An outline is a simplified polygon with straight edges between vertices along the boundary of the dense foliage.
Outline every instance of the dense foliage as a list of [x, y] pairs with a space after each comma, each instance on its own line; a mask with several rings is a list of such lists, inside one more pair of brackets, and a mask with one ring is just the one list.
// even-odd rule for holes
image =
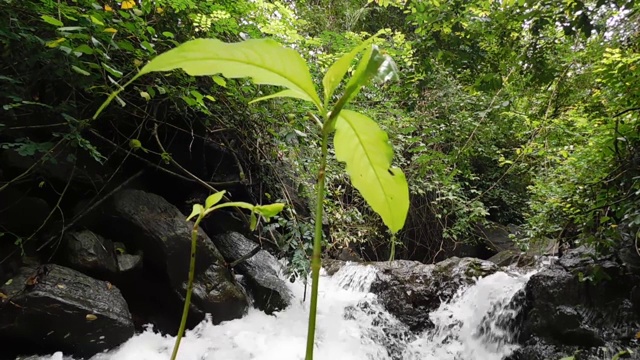
[[[394, 162], [406, 172], [411, 194], [411, 209], [405, 230], [398, 235], [397, 257], [432, 262], [457, 243], [474, 241], [474, 227], [486, 221], [519, 224], [527, 231], [521, 246], [546, 238], [594, 245], [603, 252], [635, 237], [640, 227], [640, 133], [640, 19], [635, 1], [539, 1], [521, 0], [489, 1], [386, 0], [192, 1], [188, 0], [134, 1], [28, 1], [0, 0], [0, 38], [3, 60], [0, 66], [0, 147], [45, 161], [53, 148], [70, 145], [78, 149], [66, 162], [89, 155], [96, 162], [116, 170], [131, 157], [180, 173], [171, 162], [187, 166], [191, 159], [178, 157], [169, 145], [175, 138], [195, 139], [194, 152], [206, 148], [205, 140], [231, 154], [231, 165], [241, 182], [254, 190], [249, 194], [238, 194], [240, 200], [266, 202], [282, 200], [293, 205], [261, 230], [264, 237], [292, 260], [294, 272], [307, 272], [314, 226], [308, 210], [314, 206], [314, 185], [321, 140], [304, 117], [309, 105], [278, 99], [247, 105], [250, 99], [270, 94], [272, 90], [241, 79], [226, 79], [220, 76], [193, 78], [181, 72], [164, 73], [142, 78], [123, 91], [97, 121], [91, 119], [100, 104], [154, 56], [192, 38], [217, 38], [226, 41], [270, 37], [303, 53], [316, 79], [340, 56], [369, 36], [382, 30], [378, 45], [396, 60], [402, 80], [362, 90], [351, 108], [378, 120], [390, 135], [396, 154]], [[333, 155], [327, 167], [327, 252], [335, 254], [347, 246], [371, 258], [388, 259], [388, 233], [351, 184]], [[65, 185], [20, 173], [2, 173], [0, 192], [25, 181], [56, 200]], [[219, 186], [235, 186], [226, 178], [214, 178], [212, 169], [195, 169], [195, 175]], [[2, 237], [22, 246], [32, 234], [6, 234]], [[80, 196], [96, 197], [112, 184]]]

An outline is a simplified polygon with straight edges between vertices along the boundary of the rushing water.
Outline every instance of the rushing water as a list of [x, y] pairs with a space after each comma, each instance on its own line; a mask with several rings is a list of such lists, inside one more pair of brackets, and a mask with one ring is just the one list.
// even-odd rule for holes
[[[436, 327], [420, 335], [411, 334], [404, 326], [377, 304], [376, 296], [368, 292], [376, 270], [372, 267], [353, 264], [347, 264], [332, 277], [322, 276], [320, 284], [315, 359], [323, 360], [501, 360], [515, 349], [510, 331], [503, 325], [518, 312], [508, 307], [509, 301], [517, 291], [523, 288], [530, 275], [511, 274], [500, 272], [481, 279], [474, 285], [459, 290], [455, 297], [430, 315]], [[303, 286], [299, 283], [290, 284], [294, 293], [299, 296], [290, 307], [274, 316], [267, 315], [257, 310], [251, 310], [244, 318], [215, 325], [206, 320], [186, 335], [181, 344], [178, 360], [303, 360], [306, 341], [308, 310], [308, 302], [302, 303]], [[165, 360], [169, 358], [175, 338], [161, 335], [150, 329], [135, 336], [120, 347], [108, 353], [96, 355], [92, 360]], [[66, 360], [60, 352], [39, 360]]]

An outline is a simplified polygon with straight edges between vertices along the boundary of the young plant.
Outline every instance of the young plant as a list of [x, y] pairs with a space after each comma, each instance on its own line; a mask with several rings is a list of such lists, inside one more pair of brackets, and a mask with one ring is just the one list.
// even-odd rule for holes
[[[312, 103], [317, 110], [317, 114], [308, 113], [309, 119], [317, 124], [321, 137], [321, 152], [316, 190], [315, 229], [312, 263], [312, 284], [306, 353], [306, 360], [313, 360], [319, 273], [321, 266], [321, 244], [326, 162], [330, 135], [335, 133], [333, 140], [336, 157], [339, 161], [346, 163], [346, 170], [352, 183], [375, 212], [379, 214], [393, 236], [404, 226], [409, 206], [409, 193], [405, 175], [399, 168], [392, 166], [393, 149], [389, 143], [387, 134], [371, 119], [365, 115], [345, 108], [357, 95], [363, 86], [373, 80], [387, 81], [398, 77], [395, 64], [389, 56], [379, 51], [372, 41], [376, 35], [344, 55], [328, 69], [322, 80], [323, 90], [323, 101], [319, 96], [306, 63], [299, 53], [270, 39], [252, 39], [237, 43], [227, 43], [214, 39], [197, 39], [186, 42], [158, 56], [148, 63], [125, 87], [144, 74], [181, 69], [193, 76], [212, 76], [220, 74], [228, 78], [251, 78], [255, 84], [273, 85], [283, 87], [283, 91], [253, 100], [253, 102], [280, 97], [294, 98]], [[334, 93], [342, 83], [352, 64], [360, 54], [360, 59], [351, 78], [346, 82], [342, 93], [334, 103]], [[122, 89], [111, 94], [94, 116], [94, 120], [108, 103], [114, 99]]]
[[253, 205], [243, 202], [230, 202], [219, 204], [226, 191], [221, 191], [208, 196], [204, 205], [194, 203], [192, 213], [185, 219], [188, 221], [195, 218], [195, 222], [191, 234], [191, 245], [190, 264], [187, 289], [180, 326], [178, 332], [172, 353], [171, 360], [175, 360], [177, 355], [182, 337], [185, 331], [188, 314], [190, 306], [195, 274], [195, 267], [196, 249], [198, 233], [198, 227], [201, 221], [210, 213], [221, 208], [228, 207], [240, 207], [251, 211], [251, 230], [253, 231], [257, 224], [258, 216], [262, 216], [267, 220], [276, 215], [283, 209], [284, 204], [278, 203], [267, 205]]

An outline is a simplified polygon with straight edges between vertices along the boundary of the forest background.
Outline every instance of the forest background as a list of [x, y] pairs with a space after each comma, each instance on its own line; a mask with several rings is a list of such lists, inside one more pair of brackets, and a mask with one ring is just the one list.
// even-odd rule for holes
[[[192, 38], [216, 38], [229, 42], [268, 36], [302, 53], [317, 78], [340, 56], [382, 29], [377, 45], [396, 60], [401, 80], [363, 89], [351, 107], [377, 120], [389, 134], [396, 156], [393, 162], [405, 171], [410, 186], [411, 204], [407, 224], [397, 238], [396, 257], [431, 262], [442, 259], [451, 249], [477, 241], [477, 227], [486, 222], [518, 225], [524, 230], [517, 243], [525, 250], [540, 240], [553, 239], [570, 245], [587, 244], [602, 252], [636, 241], [640, 223], [640, 19], [635, 1], [428, 0], [418, 1], [388, 0], [208, 1], [182, 0], [132, 1], [52, 0], [30, 1], [0, 0], [0, 43], [3, 61], [0, 65], [0, 147], [43, 165], [57, 147], [75, 148], [63, 162], [107, 171], [104, 184], [72, 196], [97, 199], [116, 186], [117, 173], [143, 164], [175, 174], [197, 161], [179, 156], [170, 143], [188, 143], [190, 155], [213, 150], [229, 155], [233, 177], [206, 179], [208, 183], [250, 202], [284, 201], [291, 205], [272, 223], [261, 227], [261, 238], [290, 260], [292, 272], [307, 272], [314, 225], [308, 209], [312, 206], [320, 142], [306, 116], [307, 104], [277, 99], [248, 105], [249, 100], [272, 93], [275, 89], [217, 76], [195, 78], [180, 72], [157, 74], [141, 79], [123, 91], [96, 122], [90, 119], [104, 99], [156, 55]], [[332, 156], [327, 170], [326, 224], [326, 251], [335, 253], [346, 247], [371, 260], [389, 258], [389, 236], [378, 216], [369, 209]], [[35, 173], [35, 166], [19, 173], [0, 172], [0, 193], [17, 185], [51, 199], [58, 209], [64, 208], [65, 184]], [[65, 210], [43, 218], [43, 226], [27, 234], [0, 229], [1, 241], [27, 256], [45, 226], [65, 219]], [[175, 188], [173, 183], [164, 185], [184, 197], [193, 188]], [[192, 174], [200, 179], [213, 170]], [[237, 191], [239, 184], [250, 191]]]

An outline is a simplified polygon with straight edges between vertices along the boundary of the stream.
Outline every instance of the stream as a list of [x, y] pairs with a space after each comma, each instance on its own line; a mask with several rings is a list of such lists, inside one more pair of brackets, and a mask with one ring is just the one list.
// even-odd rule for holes
[[[376, 296], [368, 292], [376, 271], [373, 267], [355, 264], [347, 264], [331, 277], [324, 274], [320, 280], [315, 359], [322, 360], [502, 360], [518, 347], [514, 343], [514, 335], [507, 325], [519, 310], [508, 307], [511, 298], [522, 288], [533, 273], [498, 272], [479, 280], [473, 285], [460, 289], [450, 302], [442, 304], [438, 310], [431, 313], [430, 318], [435, 327], [417, 336], [409, 332], [406, 327], [377, 304]], [[225, 360], [303, 360], [307, 334], [308, 302], [301, 301], [305, 286], [300, 282], [288, 284], [297, 297], [289, 308], [275, 315], [267, 315], [254, 308], [243, 318], [216, 325], [206, 320], [187, 333], [181, 344], [178, 360], [202, 360], [206, 359]], [[106, 353], [96, 355], [90, 360], [165, 360], [170, 358], [174, 338], [156, 333], [150, 326], [146, 331], [136, 335], [118, 348]], [[61, 352], [32, 359], [45, 360], [68, 360]]]

